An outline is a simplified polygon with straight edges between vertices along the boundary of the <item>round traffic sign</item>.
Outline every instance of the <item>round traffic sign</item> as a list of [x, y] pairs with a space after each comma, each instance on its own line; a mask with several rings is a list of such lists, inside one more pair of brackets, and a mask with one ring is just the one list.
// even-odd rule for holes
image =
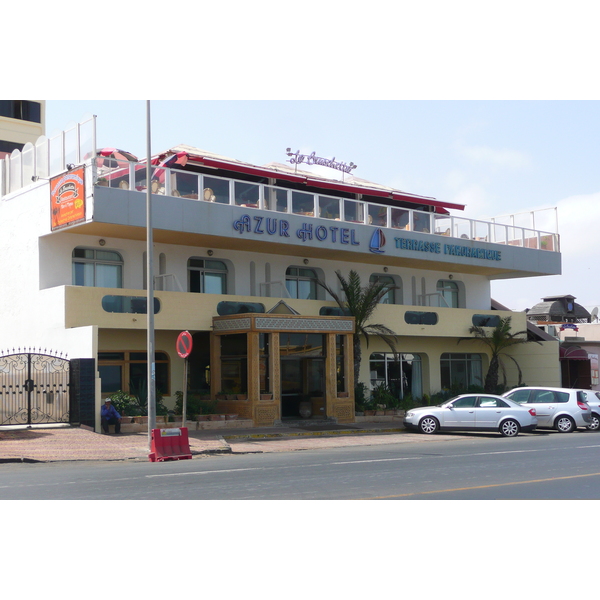
[[176, 342], [176, 347], [178, 355], [182, 358], [187, 358], [191, 352], [192, 348], [192, 338], [191, 334], [187, 331], [182, 331], [179, 335]]

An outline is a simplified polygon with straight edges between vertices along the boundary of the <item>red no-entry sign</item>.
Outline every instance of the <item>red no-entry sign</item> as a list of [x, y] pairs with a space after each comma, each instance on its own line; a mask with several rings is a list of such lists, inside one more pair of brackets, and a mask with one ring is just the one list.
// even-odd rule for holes
[[184, 331], [179, 334], [176, 343], [176, 347], [178, 355], [182, 358], [187, 358], [191, 352], [192, 348], [192, 335], [188, 331]]

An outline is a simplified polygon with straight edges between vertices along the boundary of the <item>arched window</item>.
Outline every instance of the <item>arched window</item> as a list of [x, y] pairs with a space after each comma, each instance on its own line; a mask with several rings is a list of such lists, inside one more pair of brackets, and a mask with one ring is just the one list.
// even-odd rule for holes
[[457, 308], [459, 307], [459, 293], [458, 286], [454, 281], [440, 280], [437, 283], [437, 291], [440, 295], [440, 306], [444, 307]]
[[227, 294], [227, 267], [225, 263], [218, 260], [208, 260], [197, 258], [190, 258], [188, 261], [188, 288], [190, 292], [220, 294]]
[[291, 298], [302, 299], [317, 299], [317, 277], [316, 273], [313, 269], [294, 267], [289, 267], [286, 271], [286, 288]]
[[72, 271], [73, 285], [96, 287], [123, 288], [123, 259], [119, 253], [111, 251], [83, 248], [74, 248], [72, 256]]
[[[397, 287], [396, 282], [392, 276], [374, 274], [370, 276], [370, 283], [384, 284], [390, 287]], [[389, 289], [386, 294], [381, 297], [380, 303], [385, 304], [397, 304], [397, 294], [400, 290], [393, 289]]]

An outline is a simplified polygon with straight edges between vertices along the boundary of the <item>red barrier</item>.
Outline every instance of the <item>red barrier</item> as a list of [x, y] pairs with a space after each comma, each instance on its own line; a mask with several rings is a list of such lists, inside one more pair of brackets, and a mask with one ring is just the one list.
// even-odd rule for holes
[[181, 428], [157, 429], [152, 429], [151, 442], [151, 451], [148, 456], [151, 462], [175, 460], [188, 459], [192, 458], [189, 445], [188, 432], [187, 428], [183, 427]]

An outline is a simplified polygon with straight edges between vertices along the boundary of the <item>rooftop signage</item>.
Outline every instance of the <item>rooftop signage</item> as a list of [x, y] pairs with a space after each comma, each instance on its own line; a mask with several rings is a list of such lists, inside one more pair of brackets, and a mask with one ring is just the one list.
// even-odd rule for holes
[[287, 148], [286, 153], [290, 158], [289, 162], [292, 164], [300, 164], [304, 163], [308, 165], [316, 165], [323, 166], [341, 171], [345, 173], [349, 173], [358, 166], [352, 162], [348, 163], [336, 161], [335, 157], [331, 159], [322, 158], [317, 156], [315, 152], [313, 152], [309, 155], [301, 154], [298, 150], [295, 153], [291, 152], [291, 148]]

